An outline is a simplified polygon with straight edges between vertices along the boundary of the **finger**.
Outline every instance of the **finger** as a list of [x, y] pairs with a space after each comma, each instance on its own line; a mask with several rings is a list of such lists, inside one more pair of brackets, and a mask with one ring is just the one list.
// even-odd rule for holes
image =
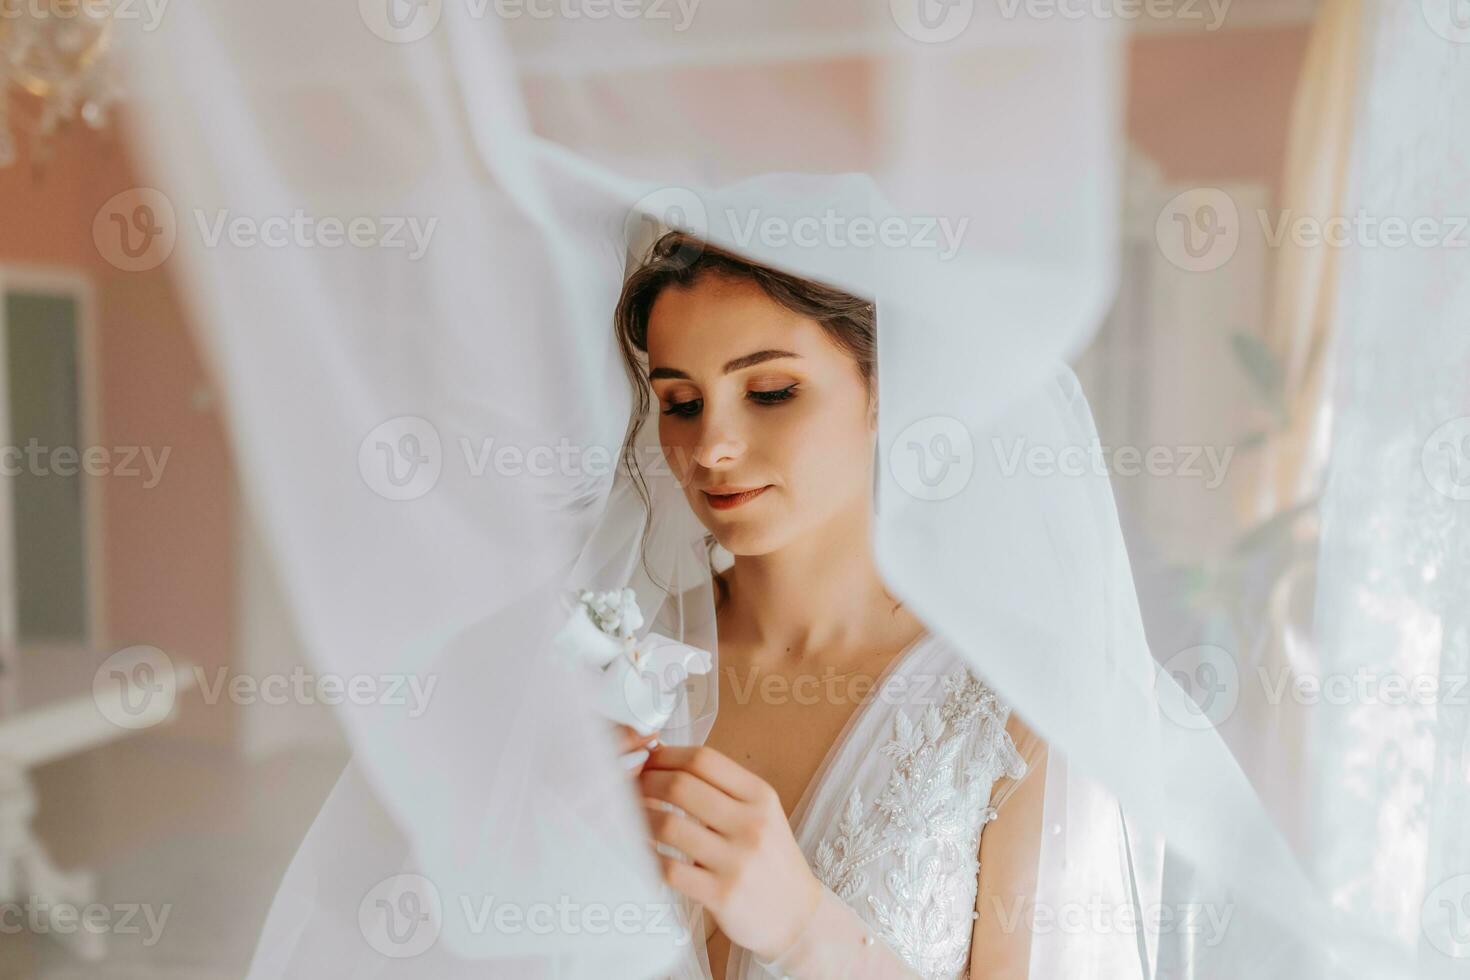
[[660, 854], [658, 859], [663, 880], [676, 891], [686, 896], [692, 901], [704, 906], [713, 907], [719, 893], [717, 877], [711, 872], [695, 865], [673, 859]]
[[652, 752], [646, 768], [688, 771], [733, 799], [752, 803], [760, 800], [767, 787], [765, 781], [727, 756], [707, 746], [674, 746], [661, 743]]
[[674, 805], [721, 834], [731, 834], [739, 825], [739, 815], [743, 804], [691, 773], [680, 770], [656, 770], [651, 768], [652, 756], [639, 776], [641, 791], [646, 799], [660, 800]]
[[645, 815], [649, 824], [650, 835], [654, 840], [672, 847], [684, 853], [695, 864], [708, 869], [717, 871], [728, 867], [732, 864], [733, 853], [729, 844], [715, 832], [684, 815], [660, 808], [645, 806]]
[[619, 737], [618, 750], [620, 754], [625, 754], [639, 748], [645, 748], [650, 743], [657, 738], [657, 732], [652, 732], [646, 735], [641, 734], [629, 726], [620, 724], [616, 726]]

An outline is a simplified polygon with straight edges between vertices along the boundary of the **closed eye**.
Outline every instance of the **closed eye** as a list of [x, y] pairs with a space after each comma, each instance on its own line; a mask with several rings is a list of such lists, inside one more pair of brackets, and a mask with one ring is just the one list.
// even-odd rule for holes
[[748, 397], [759, 403], [766, 404], [774, 404], [788, 400], [793, 397], [796, 385], [792, 384], [786, 388], [768, 391], [754, 391], [748, 392]]
[[671, 402], [668, 408], [664, 410], [662, 414], [667, 415], [685, 417], [692, 417], [697, 415], [703, 403], [703, 399], [691, 399], [683, 402]]
[[[793, 398], [797, 385], [793, 384], [785, 388], [768, 391], [752, 391], [747, 393], [747, 397], [758, 404], [767, 405], [778, 404]], [[691, 399], [681, 402], [672, 402], [661, 414], [682, 417], [693, 417], [699, 414], [703, 404], [703, 399]]]

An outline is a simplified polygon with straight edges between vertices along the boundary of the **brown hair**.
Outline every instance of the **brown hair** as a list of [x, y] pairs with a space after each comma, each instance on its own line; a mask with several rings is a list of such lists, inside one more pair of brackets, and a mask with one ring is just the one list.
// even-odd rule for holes
[[[819, 282], [800, 278], [745, 259], [733, 252], [709, 244], [680, 231], [667, 232], [655, 241], [637, 268], [626, 278], [614, 315], [614, 325], [634, 395], [634, 405], [621, 457], [646, 507], [651, 509], [651, 498], [636, 458], [635, 441], [651, 405], [651, 393], [645, 376], [649, 316], [659, 295], [667, 288], [691, 288], [701, 277], [713, 275], [757, 284], [770, 299], [789, 310], [814, 320], [826, 333], [829, 339], [852, 357], [867, 389], [872, 394], [876, 365], [876, 311], [873, 303]], [[728, 598], [728, 585], [711, 569], [722, 599]], [[715, 542], [712, 533], [705, 538], [712, 554]]]

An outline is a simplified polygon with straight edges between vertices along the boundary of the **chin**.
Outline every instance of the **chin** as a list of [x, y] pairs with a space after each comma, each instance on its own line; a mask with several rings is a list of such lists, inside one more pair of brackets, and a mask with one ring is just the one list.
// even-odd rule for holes
[[782, 523], [769, 520], [723, 519], [723, 515], [716, 514], [712, 518], [706, 513], [702, 521], [722, 548], [735, 556], [751, 556], [771, 553], [779, 548], [789, 537]]
[[777, 550], [777, 546], [770, 540], [771, 536], [760, 529], [748, 528], [728, 529], [714, 530], [714, 535], [720, 546], [734, 556], [756, 556], [770, 553]]

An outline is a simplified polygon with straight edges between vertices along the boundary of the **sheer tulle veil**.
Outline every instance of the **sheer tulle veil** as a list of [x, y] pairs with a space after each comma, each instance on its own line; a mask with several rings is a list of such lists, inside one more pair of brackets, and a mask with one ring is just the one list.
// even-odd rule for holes
[[[718, 654], [707, 536], [660, 457], [656, 424], [644, 425], [637, 452], [652, 506], [618, 462], [633, 401], [610, 322], [623, 277], [659, 228], [672, 226], [757, 261], [874, 299], [878, 316], [879, 465], [873, 530], [884, 581], [1011, 703], [1050, 745], [1040, 885], [1030, 900], [1053, 926], [1033, 925], [1032, 977], [1289, 976], [1347, 948], [1367, 970], [1386, 963], [1368, 933], [1336, 921], [1223, 741], [1149, 649], [1107, 473], [1085, 464], [1098, 440], [1085, 396], [1066, 363], [1099, 324], [1116, 283], [1119, 58], [1112, 24], [1087, 18], [1042, 23], [971, 3], [964, 26], [916, 16], [914, 4], [760, 3], [704, 7], [684, 29], [655, 18], [531, 18], [447, 0], [404, 10], [367, 0], [356, 5], [201, 0], [175, 10], [132, 69], [141, 147], [180, 224], [178, 259], [221, 386], [250, 508], [264, 529], [314, 666], [325, 673], [435, 677], [434, 699], [420, 716], [382, 705], [345, 705], [339, 715], [355, 754], [295, 857], [266, 923], [251, 977], [652, 977], [675, 971], [691, 941], [643, 840], [641, 818], [584, 680], [546, 656], [572, 590], [634, 588], [650, 629]], [[425, 247], [247, 248], [192, 233], [196, 216], [221, 209], [261, 219], [300, 213], [431, 227]], [[668, 734], [673, 741], [702, 741], [719, 707], [710, 684], [692, 678]], [[1214, 943], [1177, 923], [1206, 911], [1226, 913], [1230, 928]]]

